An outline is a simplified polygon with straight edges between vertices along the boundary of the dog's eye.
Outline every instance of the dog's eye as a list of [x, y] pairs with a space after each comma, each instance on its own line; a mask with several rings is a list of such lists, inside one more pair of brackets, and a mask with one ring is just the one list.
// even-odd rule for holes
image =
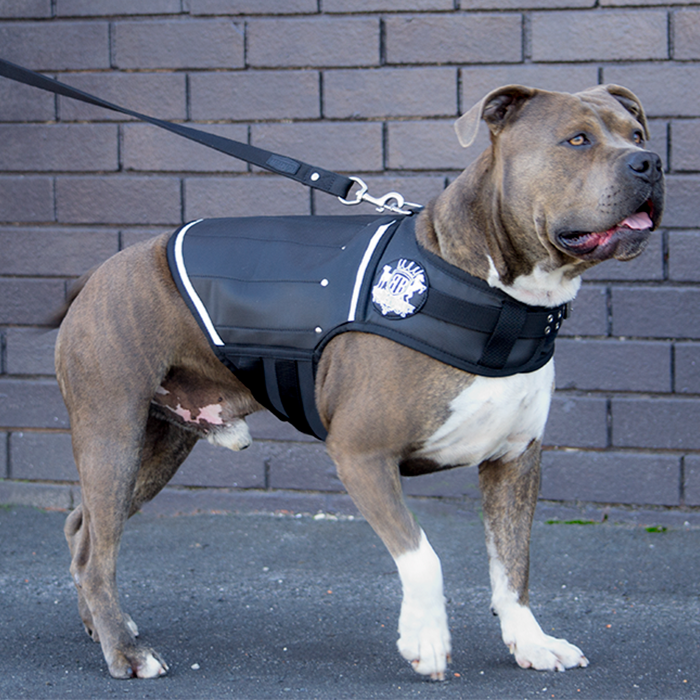
[[575, 147], [580, 147], [585, 146], [590, 144], [588, 137], [584, 134], [578, 134], [568, 140], [568, 144]]
[[643, 145], [645, 142], [644, 136], [641, 131], [635, 131], [633, 135], [633, 140], [635, 144], [639, 145]]

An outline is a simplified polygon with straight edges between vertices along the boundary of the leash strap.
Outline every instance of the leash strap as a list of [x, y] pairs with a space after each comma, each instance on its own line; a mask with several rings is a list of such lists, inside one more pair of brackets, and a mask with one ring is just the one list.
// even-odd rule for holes
[[240, 142], [179, 124], [157, 119], [117, 105], [0, 58], [0, 76], [47, 91], [131, 116], [252, 164], [294, 180], [304, 185], [344, 199], [348, 196], [349, 191], [358, 180], [316, 167], [303, 162]]

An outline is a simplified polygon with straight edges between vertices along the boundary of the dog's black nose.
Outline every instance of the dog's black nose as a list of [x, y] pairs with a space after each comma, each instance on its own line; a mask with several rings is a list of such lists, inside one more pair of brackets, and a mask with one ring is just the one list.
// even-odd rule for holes
[[647, 151], [637, 151], [628, 157], [627, 164], [629, 168], [633, 171], [634, 175], [650, 183], [654, 183], [661, 178], [663, 169], [661, 159], [657, 154]]

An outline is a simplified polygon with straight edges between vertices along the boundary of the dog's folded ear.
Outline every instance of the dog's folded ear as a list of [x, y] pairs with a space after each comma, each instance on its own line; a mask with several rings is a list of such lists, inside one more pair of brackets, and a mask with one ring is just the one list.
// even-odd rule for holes
[[650, 138], [648, 124], [644, 110], [638, 97], [627, 88], [613, 84], [607, 84], [602, 87], [618, 101], [627, 111], [631, 113], [644, 129], [644, 135], [647, 140]]
[[521, 105], [536, 93], [535, 89], [519, 85], [507, 85], [499, 88], [491, 92], [456, 121], [454, 126], [460, 143], [464, 148], [470, 146], [476, 138], [482, 117], [487, 123], [495, 136], [510, 119]]
[[601, 104], [604, 102], [609, 102], [611, 96], [638, 122], [643, 129], [645, 141], [650, 138], [648, 124], [646, 116], [640, 100], [634, 93], [627, 88], [614, 84], [605, 84], [596, 86], [575, 94], [586, 101]]

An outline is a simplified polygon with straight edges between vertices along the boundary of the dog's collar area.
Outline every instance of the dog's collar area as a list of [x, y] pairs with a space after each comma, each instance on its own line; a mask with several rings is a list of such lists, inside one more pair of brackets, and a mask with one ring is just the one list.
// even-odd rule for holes
[[218, 357], [249, 387], [258, 402], [302, 431], [323, 439], [327, 436], [315, 406], [314, 387], [316, 368], [326, 344], [342, 332], [357, 331], [383, 336], [456, 368], [482, 376], [501, 377], [538, 370], [551, 359], [556, 337], [569, 305], [552, 308], [528, 306], [422, 248], [415, 239], [415, 216], [353, 216], [349, 217], [265, 217], [241, 219], [211, 219], [190, 223], [172, 236], [168, 246], [168, 260], [176, 284]]
[[[452, 265], [421, 247], [422, 254], [438, 267], [463, 281], [459, 296], [447, 295], [436, 289], [430, 289], [422, 311], [447, 323], [488, 335], [479, 363], [485, 368], [500, 370], [505, 367], [515, 343], [520, 339], [554, 340], [559, 332], [562, 321], [570, 316], [570, 302], [552, 308], [528, 305], [516, 300], [500, 290]], [[491, 297], [487, 302], [471, 301], [469, 297], [476, 297], [477, 292], [480, 297]]]

